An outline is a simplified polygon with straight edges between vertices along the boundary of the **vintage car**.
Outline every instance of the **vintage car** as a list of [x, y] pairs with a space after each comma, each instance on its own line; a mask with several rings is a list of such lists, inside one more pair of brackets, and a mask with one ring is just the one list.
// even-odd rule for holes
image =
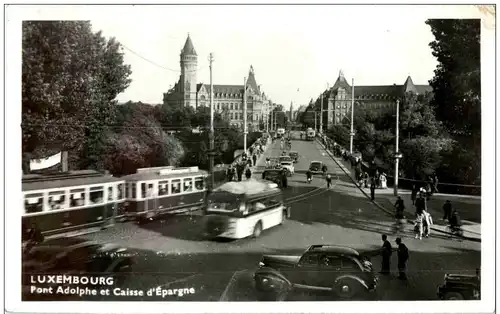
[[313, 161], [310, 163], [309, 170], [314, 174], [320, 174], [322, 173], [323, 163], [319, 161]]
[[297, 163], [299, 158], [299, 156], [298, 152], [294, 151], [290, 151], [289, 154], [289, 155], [293, 160], [294, 163]]
[[281, 155], [283, 156], [279, 156], [279, 161], [280, 163], [285, 162], [292, 162], [293, 164], [293, 159], [288, 155]]
[[293, 176], [295, 172], [293, 162], [289, 161], [283, 161], [281, 162], [281, 166], [284, 170], [285, 169], [287, 176]]
[[480, 288], [481, 284], [480, 277], [480, 270], [478, 269], [475, 275], [447, 274], [444, 277], [444, 284], [439, 286], [438, 285], [437, 294], [440, 300], [480, 300]]
[[[22, 283], [23, 299], [36, 299], [36, 295], [30, 294], [30, 275], [52, 275], [56, 274], [63, 275], [81, 275], [88, 274], [106, 276], [110, 276], [114, 278], [114, 285], [123, 283], [132, 270], [133, 260], [133, 254], [125, 248], [111, 243], [102, 244], [78, 238], [62, 237], [45, 241], [32, 247], [24, 252], [22, 258]], [[54, 296], [54, 300], [57, 301], [57, 296]]]
[[284, 170], [280, 165], [278, 168], [274, 168], [266, 169], [262, 172], [262, 179], [265, 180], [273, 182], [277, 184], [279, 188], [283, 188], [283, 170]]
[[289, 255], [264, 255], [254, 276], [255, 286], [260, 299], [281, 301], [285, 300], [288, 294], [295, 289], [301, 289], [321, 291], [328, 291], [342, 299], [351, 299], [362, 294], [375, 291], [378, 281], [369, 258], [363, 256], [352, 248], [333, 245], [311, 245], [301, 256]]

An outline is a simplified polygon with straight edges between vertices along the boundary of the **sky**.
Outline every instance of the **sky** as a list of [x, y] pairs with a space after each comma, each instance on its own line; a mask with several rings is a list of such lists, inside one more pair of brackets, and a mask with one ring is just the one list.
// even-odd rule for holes
[[119, 101], [140, 101], [153, 104], [162, 103], [163, 93], [176, 83], [180, 74], [179, 55], [189, 32], [198, 56], [197, 82], [209, 84], [210, 77], [208, 55], [212, 52], [215, 58], [213, 66], [213, 84], [242, 84], [252, 64], [257, 82], [270, 99], [287, 107], [293, 102], [295, 108], [317, 98], [321, 91], [334, 84], [341, 69], [350, 84], [353, 78], [355, 85], [382, 85], [403, 84], [410, 74], [415, 84], [427, 84], [432, 77], [437, 62], [428, 44], [435, 39], [425, 21], [429, 18], [458, 17], [477, 13], [477, 9], [470, 6], [408, 6], [358, 5], [345, 6], [337, 5], [207, 5], [203, 6], [171, 5], [167, 6], [105, 6], [53, 7], [50, 16], [60, 15], [68, 19], [89, 19], [95, 31], [102, 31], [104, 36], [116, 38], [124, 47], [124, 60], [132, 67], [131, 83], [127, 90], [118, 96]]

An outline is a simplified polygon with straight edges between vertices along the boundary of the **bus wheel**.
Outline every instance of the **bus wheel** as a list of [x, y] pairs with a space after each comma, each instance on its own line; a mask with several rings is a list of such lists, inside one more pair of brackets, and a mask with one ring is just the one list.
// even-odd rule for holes
[[258, 238], [260, 235], [262, 231], [262, 224], [260, 220], [259, 223], [258, 221], [254, 228], [253, 235], [254, 238]]

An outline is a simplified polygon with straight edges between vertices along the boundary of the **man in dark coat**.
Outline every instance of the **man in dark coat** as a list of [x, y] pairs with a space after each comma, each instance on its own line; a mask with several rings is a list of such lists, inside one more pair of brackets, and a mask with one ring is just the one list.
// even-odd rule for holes
[[255, 153], [253, 156], [253, 166], [256, 166], [257, 161], [257, 157]]
[[244, 169], [244, 165], [242, 164], [238, 164], [236, 168], [237, 173], [238, 181], [242, 181], [242, 178]]
[[281, 172], [281, 180], [282, 184], [281, 184], [283, 188], [286, 188], [287, 186], [287, 174], [285, 169], [284, 168]]
[[383, 244], [382, 249], [382, 265], [380, 273], [385, 275], [389, 275], [390, 273], [390, 260], [392, 253], [392, 247], [390, 243], [387, 239], [387, 235], [383, 234], [382, 237]]
[[406, 270], [407, 268], [407, 264], [409, 257], [409, 251], [405, 244], [401, 242], [403, 241], [399, 237], [396, 239], [396, 243], [398, 246], [397, 252], [398, 258], [398, 264], [399, 276], [398, 278], [402, 280], [407, 280]]
[[248, 167], [245, 172], [246, 179], [249, 180], [251, 177], [251, 173], [252, 175], [250, 168]]
[[450, 201], [448, 199], [443, 206], [444, 216], [443, 215], [443, 220], [450, 220], [451, 218], [452, 210], [452, 206]]
[[371, 195], [371, 200], [374, 201], [375, 199], [375, 195], [376, 183], [375, 178], [372, 178], [371, 181], [370, 189]]

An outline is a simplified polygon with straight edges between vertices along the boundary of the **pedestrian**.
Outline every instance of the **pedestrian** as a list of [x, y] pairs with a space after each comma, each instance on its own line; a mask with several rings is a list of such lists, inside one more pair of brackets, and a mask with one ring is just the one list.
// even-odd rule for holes
[[251, 173], [252, 174], [250, 169], [251, 168], [247, 167], [245, 172], [245, 176], [248, 181], [251, 177]]
[[398, 198], [395, 204], [396, 212], [396, 217], [398, 217], [402, 216], [405, 208], [405, 205], [403, 200], [399, 195]]
[[416, 215], [414, 228], [415, 234], [415, 239], [417, 239], [417, 238], [421, 240], [422, 238], [423, 228], [423, 224], [424, 216], [423, 212], [421, 213], [417, 213]]
[[448, 220], [448, 222], [451, 218], [452, 210], [452, 205], [450, 201], [451, 200], [446, 200], [445, 204], [443, 205], [443, 209], [444, 213], [443, 220]]
[[398, 258], [398, 264], [399, 276], [398, 278], [402, 280], [407, 280], [406, 272], [407, 264], [409, 257], [409, 251], [405, 244], [402, 241], [400, 237], [396, 238], [396, 243], [398, 246], [397, 252]]
[[285, 169], [282, 169], [281, 174], [281, 185], [283, 188], [287, 188], [287, 174]]
[[424, 229], [423, 234], [424, 232], [424, 237], [429, 237], [430, 233], [430, 228], [433, 223], [432, 217], [429, 212], [425, 211], [423, 213], [423, 225]]
[[327, 188], [329, 189], [331, 185], [332, 181], [331, 174], [328, 173], [326, 176]]
[[415, 184], [413, 184], [412, 187], [411, 195], [412, 205], [415, 205], [415, 203], [417, 195], [417, 189]]
[[378, 188], [380, 185], [380, 174], [378, 169], [376, 169], [374, 177], [375, 177], [376, 188]]
[[253, 166], [258, 166], [256, 165], [257, 163], [257, 157], [254, 153], [253, 158]]
[[371, 200], [374, 201], [375, 199], [375, 193], [376, 183], [375, 178], [372, 178], [371, 181], [370, 189], [371, 195]]
[[427, 195], [426, 199], [429, 200], [430, 200], [431, 194], [432, 196], [431, 186], [431, 182], [428, 181], [426, 184], [426, 189], [425, 187], [426, 193], [426, 197]]
[[368, 188], [368, 183], [369, 177], [368, 172], [365, 171], [364, 173], [363, 184], [364, 182], [364, 187], [367, 188]]
[[382, 173], [380, 177], [380, 182], [382, 190], [383, 189], [387, 189], [387, 181], [386, 174], [384, 173]]
[[424, 193], [420, 193], [419, 197], [417, 198], [415, 202], [416, 212], [417, 214], [421, 214], [426, 208], [426, 200], [424, 196]]
[[433, 182], [434, 186], [434, 193], [439, 193], [438, 186], [439, 181], [437, 175], [438, 174], [434, 174]]
[[381, 269], [380, 273], [384, 275], [390, 275], [390, 261], [392, 253], [392, 247], [390, 243], [387, 239], [387, 235], [383, 234], [382, 237], [383, 244], [382, 247], [382, 262]]
[[243, 166], [242, 164], [238, 164], [237, 167], [236, 172], [237, 170], [237, 175], [238, 181], [242, 181], [243, 172], [244, 170], [243, 171]]

